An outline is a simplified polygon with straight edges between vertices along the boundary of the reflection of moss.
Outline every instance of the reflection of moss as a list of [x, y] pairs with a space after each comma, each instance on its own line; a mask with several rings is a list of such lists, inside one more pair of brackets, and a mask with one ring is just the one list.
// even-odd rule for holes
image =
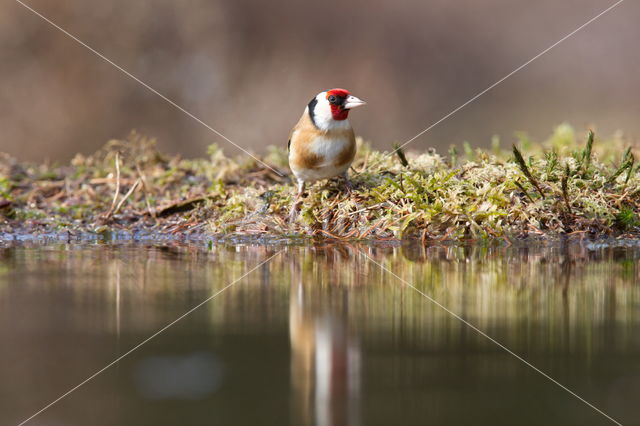
[[[415, 344], [436, 348], [460, 334], [464, 326], [442, 310], [434, 308], [426, 299], [370, 261], [369, 256], [436, 300], [492, 335], [506, 337], [512, 349], [578, 350], [594, 354], [611, 349], [611, 333], [617, 333], [621, 344], [630, 345], [629, 328], [640, 323], [640, 287], [636, 284], [640, 278], [640, 269], [637, 265], [637, 248], [587, 247], [581, 244], [527, 244], [526, 249], [496, 245], [441, 245], [426, 247], [419, 244], [404, 244], [401, 248], [378, 244], [344, 244], [324, 240], [301, 247], [288, 247], [255, 272], [225, 291], [224, 303], [217, 303], [208, 311], [216, 325], [262, 324], [266, 318], [277, 319], [301, 310], [286, 309], [287, 303], [322, 316], [323, 309], [355, 319], [347, 322], [367, 339], [395, 339], [401, 333], [416, 336]], [[14, 247], [0, 252], [0, 294], [11, 285], [39, 288], [64, 284], [65, 291], [72, 291], [76, 296], [70, 303], [86, 304], [87, 296], [103, 295], [109, 303], [115, 303], [116, 288], [121, 289], [122, 307], [136, 314], [139, 304], [165, 307], [167, 302], [194, 305], [184, 288], [212, 295], [282, 248], [272, 245], [182, 244], [167, 242], [144, 248], [114, 244], [108, 248], [83, 247], [37, 250]], [[44, 273], [50, 278], [43, 282]]]
[[[473, 149], [467, 142], [462, 146], [463, 157], [454, 146], [446, 158], [431, 150], [423, 153], [403, 152], [403, 158], [374, 150], [360, 140], [358, 154], [350, 172], [356, 189], [348, 194], [334, 181], [316, 183], [311, 186], [296, 223], [289, 223], [287, 217], [295, 191], [286, 169], [286, 148], [271, 147], [263, 160], [281, 172], [283, 178], [248, 156], [229, 158], [218, 145], [209, 146], [207, 158], [185, 160], [158, 153], [153, 140], [133, 132], [126, 140], [110, 141], [102, 150], [91, 156], [78, 155], [66, 166], [19, 164], [8, 157], [0, 160], [0, 197], [11, 202], [11, 206], [0, 212], [5, 218], [4, 231], [14, 231], [20, 227], [27, 232], [37, 220], [39, 228], [93, 230], [103, 225], [128, 230], [147, 229], [174, 233], [195, 232], [286, 235], [313, 234], [353, 238], [489, 239], [530, 235], [555, 235], [573, 232], [608, 233], [637, 232], [639, 225], [637, 215], [640, 204], [640, 180], [633, 150], [626, 150], [621, 137], [599, 142], [590, 131], [582, 141], [570, 126], [563, 124], [543, 143], [533, 143], [525, 133], [518, 134], [517, 149], [504, 150], [498, 137], [492, 138], [490, 150]], [[114, 216], [105, 214], [115, 209]], [[176, 205], [188, 207], [171, 209]]]

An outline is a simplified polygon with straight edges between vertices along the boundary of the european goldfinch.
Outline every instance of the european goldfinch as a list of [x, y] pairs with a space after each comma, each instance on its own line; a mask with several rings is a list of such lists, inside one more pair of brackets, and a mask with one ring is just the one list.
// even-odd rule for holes
[[356, 145], [354, 132], [347, 118], [350, 110], [367, 103], [350, 94], [347, 90], [336, 88], [320, 93], [311, 100], [305, 109], [302, 116], [291, 132], [288, 145], [289, 151], [289, 164], [298, 184], [298, 198], [302, 197], [305, 188], [305, 184], [342, 175], [349, 186], [348, 169], [356, 155]]

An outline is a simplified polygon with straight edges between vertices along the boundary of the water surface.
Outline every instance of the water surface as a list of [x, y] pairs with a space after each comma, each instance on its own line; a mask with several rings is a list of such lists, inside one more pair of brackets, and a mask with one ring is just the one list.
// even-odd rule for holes
[[596, 425], [613, 423], [375, 264], [375, 260], [625, 425], [640, 424], [640, 286], [639, 249], [633, 245], [557, 244], [522, 247], [380, 247], [323, 243], [306, 246], [167, 244], [90, 244], [8, 245], [0, 250], [0, 424], [15, 425], [273, 255], [272, 259], [29, 422], [34, 425], [415, 425], [540, 425]]

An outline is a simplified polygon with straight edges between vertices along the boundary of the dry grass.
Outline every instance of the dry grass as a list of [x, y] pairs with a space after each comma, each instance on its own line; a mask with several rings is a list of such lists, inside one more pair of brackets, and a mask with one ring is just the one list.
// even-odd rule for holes
[[[347, 195], [336, 182], [320, 182], [312, 186], [296, 223], [288, 223], [287, 217], [295, 192], [290, 179], [281, 177], [247, 157], [228, 158], [214, 145], [209, 148], [209, 158], [190, 160], [166, 156], [156, 151], [154, 141], [134, 133], [126, 140], [111, 141], [100, 152], [88, 157], [79, 155], [68, 165], [24, 165], [6, 156], [0, 162], [0, 210], [3, 231], [9, 233], [71, 230], [103, 233], [119, 229], [154, 232], [258, 235], [314, 235], [356, 239], [484, 239], [534, 236], [555, 237], [561, 235], [636, 235], [639, 226], [640, 180], [633, 150], [619, 135], [606, 140], [578, 137], [570, 126], [561, 124], [547, 141], [535, 144], [520, 134], [517, 148], [505, 151], [495, 139], [490, 150], [472, 150], [466, 143], [461, 154], [453, 147], [446, 156], [432, 151], [422, 153], [406, 152], [406, 164], [400, 157], [372, 150], [362, 140], [351, 173], [355, 190]], [[287, 175], [286, 150], [272, 147], [264, 160]]]

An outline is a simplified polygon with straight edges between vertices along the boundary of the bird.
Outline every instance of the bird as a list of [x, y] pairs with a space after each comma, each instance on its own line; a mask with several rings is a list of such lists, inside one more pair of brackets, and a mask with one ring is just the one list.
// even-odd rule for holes
[[288, 156], [290, 168], [297, 182], [297, 200], [292, 209], [292, 217], [300, 205], [307, 183], [339, 176], [343, 177], [347, 188], [352, 188], [348, 176], [348, 170], [356, 154], [356, 146], [354, 130], [348, 120], [348, 116], [351, 109], [363, 106], [366, 102], [354, 96], [347, 89], [335, 88], [320, 93], [311, 99], [298, 122], [291, 131], [288, 144]]

